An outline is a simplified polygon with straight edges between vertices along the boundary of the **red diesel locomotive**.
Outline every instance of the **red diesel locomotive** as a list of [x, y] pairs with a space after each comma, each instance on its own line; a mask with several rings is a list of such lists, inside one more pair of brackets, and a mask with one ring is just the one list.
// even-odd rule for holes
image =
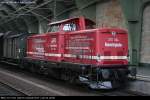
[[64, 80], [71, 81], [73, 82], [77, 80], [88, 85], [92, 88], [97, 89], [112, 89], [110, 88], [118, 87], [121, 83], [125, 81], [129, 73], [128, 66], [128, 35], [127, 31], [122, 29], [112, 28], [99, 28], [93, 30], [95, 23], [90, 20], [84, 18], [84, 17], [77, 18], [69, 19], [49, 24], [50, 26], [49, 32], [45, 34], [35, 35], [28, 37], [27, 42], [27, 57], [24, 58], [26, 62], [31, 65], [31, 70], [34, 71], [38, 65], [40, 69], [42, 69], [45, 74], [50, 74]]
[[[3, 61], [12, 61], [19, 64], [20, 68], [28, 68], [32, 72], [36, 72], [41, 73], [45, 75], [50, 75], [58, 79], [59, 79], [71, 82], [79, 82], [87, 85], [93, 89], [109, 89], [116, 88], [122, 85], [122, 83], [126, 83], [127, 78], [130, 73], [128, 66], [129, 61], [128, 46], [128, 35], [127, 31], [123, 29], [113, 28], [99, 28], [95, 29], [95, 23], [92, 21], [83, 17], [74, 18], [56, 22], [48, 24], [50, 27], [47, 33], [45, 34], [27, 35], [27, 34], [11, 36], [5, 36], [4, 43], [4, 47], [3, 51], [6, 51], [3, 55]], [[21, 42], [17, 42], [11, 43], [13, 47], [8, 48], [5, 44], [10, 44], [9, 41], [17, 41], [17, 40]], [[12, 55], [10, 51], [16, 51]], [[16, 55], [14, 59], [13, 55]]]

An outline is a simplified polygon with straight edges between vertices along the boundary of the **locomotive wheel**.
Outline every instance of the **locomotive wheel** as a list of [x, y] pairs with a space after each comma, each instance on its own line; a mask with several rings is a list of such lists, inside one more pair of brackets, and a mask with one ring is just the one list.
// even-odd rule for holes
[[20, 64], [19, 65], [20, 70], [21, 69], [25, 69], [24, 62], [22, 60]]
[[22, 69], [26, 68], [22, 65], [19, 65], [20, 70], [21, 69]]
[[61, 74], [61, 78], [62, 80], [67, 81], [71, 83], [74, 83], [77, 78], [76, 77], [77, 75], [78, 74], [69, 69], [62, 69]]
[[30, 65], [32, 66], [28, 69], [33, 73], [36, 73], [35, 69], [33, 64]]
[[48, 76], [49, 74], [48, 69], [46, 67], [43, 71], [43, 75]]

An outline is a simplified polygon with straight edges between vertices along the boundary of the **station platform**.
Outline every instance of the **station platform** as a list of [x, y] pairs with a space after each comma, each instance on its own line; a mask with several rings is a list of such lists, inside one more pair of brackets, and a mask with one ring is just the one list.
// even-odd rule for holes
[[145, 94], [150, 95], [150, 67], [146, 66], [139, 66], [141, 67], [137, 67], [137, 79], [130, 82], [128, 88], [127, 89], [132, 91], [139, 92]]
[[137, 75], [142, 76], [146, 76], [144, 77], [150, 78], [150, 66], [141, 66], [137, 67]]

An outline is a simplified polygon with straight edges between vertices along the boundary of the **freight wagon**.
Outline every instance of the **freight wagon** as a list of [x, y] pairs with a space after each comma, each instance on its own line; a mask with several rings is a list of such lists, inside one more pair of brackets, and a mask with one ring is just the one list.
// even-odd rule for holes
[[3, 33], [0, 33], [0, 60], [3, 54]]
[[18, 34], [10, 32], [6, 32], [8, 33], [4, 34], [3, 39], [3, 48], [2, 46], [3, 50], [2, 58], [1, 58], [3, 63], [4, 62], [10, 63], [14, 65], [18, 65], [23, 58], [24, 57], [26, 56], [26, 41], [28, 34], [26, 33], [20, 33]]

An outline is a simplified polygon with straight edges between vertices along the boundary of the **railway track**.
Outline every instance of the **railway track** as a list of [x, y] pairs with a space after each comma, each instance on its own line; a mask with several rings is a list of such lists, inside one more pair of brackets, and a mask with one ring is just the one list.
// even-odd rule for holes
[[[3, 74], [3, 76], [2, 78], [1, 76], [0, 79], [1, 80], [6, 80], [1, 83], [8, 86], [12, 89], [15, 90], [20, 93], [24, 95], [22, 96], [146, 96], [143, 94], [139, 93], [122, 89], [110, 91], [105, 92], [101, 91], [90, 90], [84, 87], [76, 86], [77, 85], [72, 85], [68, 83], [43, 77], [39, 75], [33, 74], [26, 71], [23, 71], [14, 67], [6, 65], [1, 65], [0, 63], [0, 70], [1, 68], [0, 74]], [[16, 81], [16, 83], [12, 83], [12, 81], [12, 80]], [[17, 78], [17, 79], [10, 79], [12, 78]], [[11, 82], [7, 82], [10, 80]], [[5, 74], [7, 76], [4, 76]], [[20, 82], [20, 84], [17, 83]], [[12, 67], [11, 69], [9, 68]], [[5, 77], [5, 79], [3, 78], [4, 77]], [[9, 78], [10, 76], [11, 78]], [[28, 88], [30, 89], [27, 89]], [[32, 89], [34, 90], [31, 90]]]
[[105, 94], [107, 95], [103, 94], [106, 96], [148, 96], [142, 93], [132, 91], [128, 90], [119, 90], [117, 91], [112, 92]]
[[[15, 87], [20, 87], [22, 88], [18, 90], [22, 90], [25, 92], [22, 92], [30, 96], [75, 96], [89, 96], [87, 95], [94, 96], [99, 96], [99, 94], [92, 93], [91, 91], [86, 91], [86, 89], [78, 88], [78, 86], [71, 86], [71, 84], [66, 83], [66, 82], [53, 79], [45, 77], [35, 74], [29, 73], [29, 72], [18, 69], [15, 67], [14, 67], [6, 65], [0, 65], [0, 74], [4, 74], [3, 75], [3, 76], [4, 77], [0, 77], [0, 80], [2, 80], [7, 83], [7, 81], [9, 85], [10, 84], [14, 85], [19, 84]], [[14, 80], [14, 82], [10, 81], [13, 80]], [[20, 82], [20, 84], [17, 83]], [[11, 67], [11, 69], [9, 68]], [[25, 89], [22, 89], [23, 88]]]
[[[4, 91], [1, 91], [0, 89], [0, 96], [6, 96], [6, 95], [8, 96], [12, 96], [12, 94], [17, 94], [15, 95], [18, 96], [28, 96], [28, 95], [21, 91], [16, 88], [13, 87], [5, 83], [1, 82], [0, 81], [0, 85], [3, 89], [4, 87]], [[7, 92], [11, 92], [10, 93], [6, 93], [6, 88], [7, 90]], [[5, 91], [5, 93], [3, 92]], [[12, 93], [12, 92], [13, 92], [14, 93]]]

